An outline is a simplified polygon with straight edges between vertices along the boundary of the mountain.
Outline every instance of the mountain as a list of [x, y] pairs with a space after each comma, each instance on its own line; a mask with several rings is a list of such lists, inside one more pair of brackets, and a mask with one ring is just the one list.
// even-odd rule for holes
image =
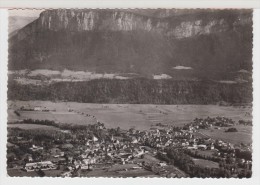
[[33, 17], [19, 16], [9, 16], [9, 26], [8, 31], [10, 35], [11, 33], [11, 36], [16, 34], [18, 30], [19, 30], [30, 23], [37, 19], [37, 17]]
[[135, 73], [149, 77], [154, 74], [166, 74], [174, 78], [195, 78], [233, 79], [237, 76], [236, 72], [240, 70], [252, 71], [252, 10], [179, 10], [175, 9], [167, 10], [160, 9], [156, 10], [90, 10], [86, 9], [78, 10], [70, 10], [61, 9], [57, 10], [48, 10], [41, 13], [40, 17], [9, 37], [9, 70], [30, 69], [43, 69], [62, 70], [67, 69], [79, 71], [88, 71], [106, 73]]

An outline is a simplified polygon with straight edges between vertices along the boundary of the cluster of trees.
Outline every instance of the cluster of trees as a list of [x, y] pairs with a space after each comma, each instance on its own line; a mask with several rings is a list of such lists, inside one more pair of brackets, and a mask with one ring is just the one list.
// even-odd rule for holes
[[242, 170], [242, 172], [237, 170], [230, 164], [223, 163], [223, 165], [218, 168], [211, 168], [200, 166], [195, 164], [190, 156], [185, 153], [183, 149], [178, 148], [178, 149], [173, 148], [169, 148], [168, 150], [167, 148], [167, 157], [174, 160], [174, 165], [175, 165], [185, 172], [191, 176], [189, 177], [199, 177], [204, 178], [209, 177], [218, 178], [222, 177], [223, 178], [229, 178], [233, 176], [236, 176], [240, 178], [247, 177], [245, 178], [250, 178], [252, 173], [251, 170], [246, 169]]
[[252, 160], [252, 153], [250, 151], [246, 150], [236, 149], [235, 152], [237, 158], [239, 158], [247, 160]]
[[191, 157], [190, 157], [186, 154], [183, 152], [185, 151], [180, 148], [174, 149], [176, 148], [169, 148], [167, 151], [166, 149], [167, 157], [174, 160], [174, 165], [178, 166], [181, 169], [185, 171], [187, 171], [189, 165], [194, 165], [194, 163]]
[[210, 160], [215, 162], [219, 162], [221, 159], [221, 158], [214, 156], [210, 155], [209, 157], [209, 155], [205, 155], [199, 154], [199, 152], [197, 151], [193, 152], [193, 151], [186, 149], [188, 150], [184, 150], [185, 154], [187, 154], [192, 157], [201, 159]]
[[109, 136], [110, 135], [117, 136], [121, 136], [121, 128], [119, 127], [115, 128], [112, 128], [108, 129]]
[[[77, 130], [85, 130], [91, 127], [91, 125], [85, 124], [87, 125], [82, 125], [66, 123], [58, 123], [52, 120], [44, 120], [32, 119], [28, 118], [30, 119], [25, 119], [21, 122], [18, 122], [19, 124], [35, 124], [42, 125], [53, 126], [61, 129], [74, 131]], [[13, 122], [13, 123], [17, 123], [17, 122]], [[8, 123], [11, 124], [12, 124], [12, 123]]]
[[[219, 152], [227, 153], [229, 155], [233, 153], [235, 154], [236, 158], [248, 160], [252, 161], [252, 152], [249, 150], [243, 150], [238, 148], [236, 149], [228, 149], [228, 148], [217, 145], [214, 145], [217, 150], [218, 148]], [[249, 147], [249, 146], [242, 143], [240, 144], [244, 147]]]
[[229, 128], [224, 132], [238, 132], [238, 130], [237, 129], [232, 127], [233, 128]]
[[[51, 131], [37, 129], [23, 130], [17, 128], [13, 128], [9, 129], [9, 135], [14, 136], [24, 137], [27, 140], [34, 139], [32, 140], [36, 143], [41, 143], [41, 141], [55, 141], [57, 145], [58, 144], [62, 144], [65, 140], [66, 139], [75, 139], [76, 137], [76, 142], [71, 141], [74, 144], [82, 142], [85, 142], [86, 137], [87, 138], [92, 139], [93, 136], [97, 137], [100, 139], [105, 139], [107, 138], [107, 134], [108, 132], [113, 135], [113, 133], [115, 133], [114, 135], [119, 135], [120, 131], [120, 127], [106, 131], [104, 124], [99, 122], [95, 124], [77, 125], [78, 124], [57, 123], [54, 121], [50, 120], [24, 119], [23, 122], [19, 122], [19, 124], [34, 124], [52, 126], [56, 127], [63, 130], [67, 130], [71, 131], [71, 135], [70, 133], [62, 132], [54, 130], [49, 130]], [[17, 141], [12, 141], [9, 142], [15, 143]], [[11, 124], [13, 123], [8, 123]]]
[[31, 146], [32, 144], [41, 145], [44, 141], [44, 144], [51, 143], [54, 141], [59, 140], [64, 141], [67, 139], [71, 138], [71, 135], [66, 133], [63, 133], [59, 131], [53, 130], [35, 129], [30, 129], [26, 130], [17, 128], [9, 128], [8, 131], [8, 136], [12, 136], [10, 137], [8, 137], [8, 142], [14, 143], [20, 146], [24, 145], [22, 141], [21, 144], [18, 139], [17, 141], [17, 137], [21, 137], [23, 138], [22, 140], [27, 142], [26, 146], [27, 145]]
[[165, 161], [170, 164], [174, 165], [174, 160], [170, 158], [165, 154], [164, 153], [158, 152], [157, 154], [157, 158], [163, 161]]
[[210, 81], [189, 81], [181, 80], [177, 81], [173, 80], [155, 80], [140, 78], [136, 78], [134, 79], [123, 80], [113, 79], [100, 79], [82, 82], [59, 82], [46, 85], [38, 86], [30, 84], [26, 85], [22, 85], [12, 80], [8, 82], [8, 100], [41, 100], [64, 101], [71, 101], [91, 103], [130, 103], [143, 104], [147, 103], [158, 104], [216, 104], [221, 101], [232, 103], [252, 103], [252, 83], [234, 84], [227, 84]]
[[252, 121], [251, 120], [247, 121], [243, 120], [239, 120], [238, 122], [241, 126], [242, 125], [252, 126]]

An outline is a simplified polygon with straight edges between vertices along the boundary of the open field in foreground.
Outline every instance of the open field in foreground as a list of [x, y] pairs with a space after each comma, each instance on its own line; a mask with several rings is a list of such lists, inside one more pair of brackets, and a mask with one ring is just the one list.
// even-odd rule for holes
[[[214, 105], [168, 105], [120, 104], [91, 104], [87, 103], [65, 102], [35, 101], [8, 101], [8, 121], [20, 120], [29, 118], [43, 120], [45, 119], [52, 120], [62, 123], [85, 124], [90, 124], [99, 121], [105, 123], [105, 126], [109, 128], [121, 127], [123, 129], [128, 129], [133, 127], [142, 130], [148, 129], [157, 123], [180, 126], [190, 122], [196, 118], [204, 118], [208, 116], [212, 117], [223, 116], [231, 118], [235, 121], [242, 119], [245, 120], [251, 120], [251, 108], [249, 107], [222, 106]], [[13, 114], [14, 110], [19, 110], [22, 106], [31, 108], [38, 107], [45, 107], [52, 110], [55, 108], [56, 112], [26, 111], [19, 111], [20, 116]], [[72, 108], [73, 112], [67, 110]]]
[[212, 138], [217, 139], [221, 139], [227, 142], [233, 143], [236, 144], [240, 144], [241, 142], [246, 143], [252, 143], [252, 126], [235, 125], [237, 126], [233, 126], [239, 131], [237, 132], [225, 132], [225, 130], [226, 128], [213, 129], [203, 130], [201, 128], [200, 132], [206, 136], [210, 136]]
[[8, 124], [8, 128], [17, 128], [29, 130], [39, 129], [44, 130], [59, 130], [57, 127], [45, 125], [33, 124], [21, 124], [17, 123], [19, 124]]
[[[27, 172], [23, 170], [19, 169], [8, 169], [8, 175], [11, 177], [24, 177], [22, 176], [29, 177], [40, 177], [38, 173], [35, 171]], [[46, 170], [48, 171], [44, 171], [45, 175], [45, 176], [50, 177], [57, 177], [57, 175], [59, 175], [64, 171], [60, 170]]]
[[219, 168], [219, 167], [218, 163], [208, 160], [200, 159], [196, 159], [194, 158], [193, 160], [195, 164], [203, 167], [212, 168]]

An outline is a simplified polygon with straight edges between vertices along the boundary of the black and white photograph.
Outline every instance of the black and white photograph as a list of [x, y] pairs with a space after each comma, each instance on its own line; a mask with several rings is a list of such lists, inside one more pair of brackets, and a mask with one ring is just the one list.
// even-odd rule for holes
[[8, 9], [8, 26], [7, 139], [6, 154], [6, 170], [9, 177], [75, 177], [152, 178], [252, 178], [252, 160], [253, 97], [253, 53], [253, 9], [119, 9], [69, 9]]

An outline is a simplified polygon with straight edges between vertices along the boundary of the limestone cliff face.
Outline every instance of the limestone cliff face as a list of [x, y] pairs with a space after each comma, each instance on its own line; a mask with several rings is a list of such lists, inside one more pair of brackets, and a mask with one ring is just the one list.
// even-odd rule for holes
[[[187, 66], [193, 69], [186, 73], [189, 75], [197, 76], [202, 74], [208, 78], [211, 75], [222, 77], [223, 75], [229, 75], [229, 72], [237, 71], [241, 69], [252, 70], [252, 10], [246, 10], [132, 10], [91, 10], [87, 9], [81, 10], [62, 9], [58, 10], [50, 10], [42, 12], [39, 18], [20, 30], [10, 38], [9, 46], [9, 68], [12, 69], [65, 69], [108, 72], [136, 73], [148, 75], [159, 74], [166, 74], [172, 76], [178, 76], [183, 75], [183, 72], [179, 73], [172, 69], [176, 66]], [[222, 73], [220, 76], [218, 70]]]
[[38, 29], [45, 29], [55, 31], [67, 30], [68, 31], [100, 31], [104, 30], [108, 31], [131, 31], [138, 30], [152, 32], [157, 32], [175, 38], [183, 38], [192, 37], [198, 35], [214, 33], [223, 32], [233, 29], [235, 25], [244, 24], [249, 24], [251, 20], [243, 14], [239, 14], [236, 18], [232, 17], [231, 21], [226, 19], [225, 14], [221, 16], [212, 12], [210, 18], [207, 18], [207, 15], [203, 16], [196, 16], [196, 14], [189, 14], [186, 19], [181, 20], [181, 19], [177, 10], [168, 10], [162, 11], [155, 16], [157, 17], [140, 14], [137, 11], [131, 12], [119, 10], [71, 10], [62, 9], [58, 10], [52, 10], [44, 11], [31, 27]]

